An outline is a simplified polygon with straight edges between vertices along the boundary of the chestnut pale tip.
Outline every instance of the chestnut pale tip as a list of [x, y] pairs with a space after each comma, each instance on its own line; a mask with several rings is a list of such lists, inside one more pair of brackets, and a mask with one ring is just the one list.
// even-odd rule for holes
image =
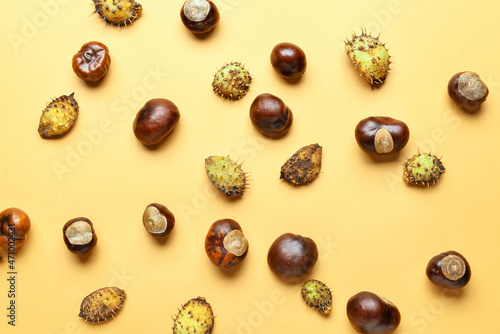
[[200, 22], [206, 19], [209, 13], [210, 9], [210, 5], [208, 1], [204, 0], [186, 0], [183, 11], [185, 16], [191, 21], [196, 22]]
[[465, 273], [466, 269], [466, 265], [462, 258], [456, 255], [451, 254], [447, 256], [442, 259], [441, 264], [441, 269], [444, 276], [449, 279], [454, 281], [460, 279]]
[[231, 253], [237, 256], [243, 255], [246, 251], [248, 247], [248, 241], [240, 230], [233, 230], [226, 235], [223, 240], [223, 244], [225, 249]]
[[376, 131], [374, 142], [375, 149], [377, 153], [391, 153], [394, 148], [394, 142], [391, 135], [387, 129], [383, 128], [382, 128]]
[[66, 229], [65, 234], [67, 238], [72, 245], [85, 245], [91, 242], [93, 237], [92, 228], [90, 224], [85, 221], [81, 220], [73, 223]]

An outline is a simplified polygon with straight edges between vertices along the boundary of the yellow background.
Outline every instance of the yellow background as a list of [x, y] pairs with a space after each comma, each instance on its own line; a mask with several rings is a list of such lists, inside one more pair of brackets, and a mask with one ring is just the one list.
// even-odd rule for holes
[[[1, 41], [2, 106], [0, 116], [0, 210], [15, 206], [27, 212], [33, 224], [27, 242], [16, 256], [17, 284], [17, 327], [7, 326], [7, 263], [0, 264], [0, 333], [169, 333], [178, 307], [193, 297], [204, 296], [211, 304], [216, 315], [214, 334], [283, 333], [355, 333], [345, 315], [346, 300], [361, 290], [373, 291], [395, 302], [403, 317], [397, 333], [496, 333], [500, 295], [496, 257], [499, 251], [499, 163], [500, 81], [498, 32], [499, 1], [309, 1], [216, 0], [222, 15], [218, 26], [206, 39], [198, 39], [185, 29], [178, 14], [184, 1], [141, 0], [144, 10], [140, 18], [127, 29], [105, 26], [93, 12], [91, 0], [7, 1], [3, 6]], [[313, 238], [319, 247], [319, 259], [310, 277], [326, 282], [334, 292], [333, 312], [328, 318], [305, 306], [300, 298], [300, 285], [284, 284], [267, 267], [267, 252], [272, 242], [286, 231]], [[396, 160], [378, 163], [358, 149], [353, 129], [362, 118], [384, 114], [407, 122], [412, 138]], [[343, 40], [365, 27], [387, 44], [393, 63], [385, 84], [375, 91], [357, 74], [343, 50]], [[221, 217], [238, 220], [250, 244], [248, 256], [237, 271], [226, 273], [212, 265], [204, 252], [204, 239], [210, 225]], [[131, 127], [136, 114], [147, 100], [158, 97], [170, 99], [178, 106], [182, 117], [176, 129], [157, 150], [148, 150], [137, 141]], [[278, 141], [264, 138], [252, 126], [247, 112], [256, 95], [267, 92], [281, 97], [294, 113], [294, 123], [288, 135]], [[424, 272], [429, 258], [446, 250], [460, 251], [472, 265], [472, 280], [465, 289], [448, 294], [430, 284]], [[204, 172], [204, 160], [208, 155], [226, 155], [243, 162], [243, 169], [251, 173], [250, 186], [240, 200], [230, 200], [213, 188]], [[62, 139], [44, 140], [36, 132], [41, 111], [52, 98], [74, 92], [81, 111], [74, 128]], [[310, 186], [294, 188], [279, 180], [279, 170], [285, 159], [299, 148], [316, 142], [323, 146], [323, 172]], [[127, 292], [126, 304], [114, 321], [92, 326], [78, 317], [80, 301], [92, 291], [113, 284]], [[112, 59], [109, 74], [97, 88], [87, 85], [73, 73], [70, 61], [81, 45], [94, 39], [108, 45]], [[476, 71], [488, 85], [491, 93], [478, 114], [466, 115], [449, 98], [446, 88], [451, 75], [464, 70]], [[254, 77], [249, 93], [239, 102], [224, 101], [211, 91], [212, 74], [227, 61], [242, 61]], [[409, 187], [402, 181], [402, 162], [420, 150], [440, 155], [447, 170], [438, 185], [428, 188]], [[275, 44], [286, 41], [299, 45], [307, 54], [308, 68], [300, 83], [290, 84], [279, 77], [270, 66], [269, 55]], [[65, 221], [83, 215], [93, 221], [99, 241], [92, 254], [84, 262], [67, 250], [61, 236]], [[144, 208], [151, 202], [163, 203], [176, 215], [176, 226], [165, 243], [158, 243], [144, 229], [141, 219]]]

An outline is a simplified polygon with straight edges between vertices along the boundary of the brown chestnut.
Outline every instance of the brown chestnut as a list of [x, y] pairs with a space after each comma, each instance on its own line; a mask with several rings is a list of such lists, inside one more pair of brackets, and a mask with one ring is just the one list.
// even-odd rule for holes
[[226, 269], [235, 268], [243, 261], [247, 254], [248, 248], [248, 242], [244, 235], [240, 226], [234, 219], [221, 219], [212, 224], [206, 236], [205, 243], [205, 250], [212, 263], [218, 267]]
[[255, 128], [264, 135], [274, 139], [283, 137], [289, 130], [293, 122], [293, 116], [292, 112], [281, 99], [271, 94], [264, 93], [257, 96], [251, 105], [250, 110], [250, 118]]
[[350, 322], [355, 330], [361, 333], [387, 333], [395, 331], [399, 325], [401, 320], [401, 316], [397, 307], [391, 302], [385, 298], [371, 292], [363, 291], [353, 296], [348, 300], [347, 307], [347, 315]]
[[176, 105], [169, 100], [160, 98], [150, 100], [141, 108], [137, 114], [133, 124], [134, 133], [137, 139], [145, 146], [155, 146], [162, 142], [173, 130], [177, 124], [180, 118], [180, 114]]
[[108, 48], [102, 42], [93, 41], [84, 44], [78, 52], [73, 57], [72, 62], [72, 66], [75, 73], [79, 78], [85, 81], [95, 82], [103, 78], [107, 74], [111, 60]]
[[204, 34], [213, 30], [218, 22], [220, 18], [219, 10], [213, 2], [208, 0], [186, 0], [181, 9], [180, 15], [183, 23], [189, 31], [195, 34]]
[[355, 137], [359, 146], [364, 152], [377, 155], [380, 154], [385, 154], [396, 153], [402, 150], [408, 142], [410, 134], [408, 126], [402, 121], [390, 117], [378, 116], [376, 117], [368, 117], [360, 121], [355, 128]]
[[285, 233], [276, 239], [271, 246], [268, 252], [268, 264], [271, 270], [279, 277], [284, 280], [291, 280], [298, 279], [310, 273], [312, 270], [318, 258], [318, 250], [314, 241], [308, 237], [304, 237], [290, 233]]
[[27, 214], [23, 210], [16, 208], [10, 208], [0, 212], [0, 246], [10, 253], [15, 253], [24, 243], [31, 226], [30, 220]]
[[63, 227], [63, 239], [69, 251], [76, 254], [88, 253], [94, 248], [97, 242], [97, 237], [94, 230], [92, 222], [87, 218], [83, 217], [79, 217], [69, 220]]
[[301, 48], [294, 44], [285, 42], [276, 45], [273, 49], [270, 57], [272, 66], [276, 72], [286, 79], [296, 79], [301, 77], [305, 72], [307, 65], [306, 57], [304, 52]]
[[458, 104], [460, 108], [467, 112], [472, 113], [476, 112], [480, 106], [486, 99], [489, 93], [488, 87], [486, 85], [481, 79], [477, 73], [466, 71], [464, 72], [460, 72], [454, 75], [450, 80], [448, 84], [448, 92], [451, 98]]
[[447, 251], [433, 257], [429, 262], [426, 269], [426, 274], [430, 281], [436, 285], [452, 289], [462, 288], [467, 285], [471, 277], [471, 269], [469, 264], [465, 258], [460, 253], [453, 251]]
[[146, 208], [143, 214], [143, 224], [147, 231], [151, 234], [156, 237], [162, 237], [167, 236], [171, 232], [174, 227], [175, 223], [175, 218], [171, 211], [165, 206], [161, 204], [157, 203], [150, 203]]

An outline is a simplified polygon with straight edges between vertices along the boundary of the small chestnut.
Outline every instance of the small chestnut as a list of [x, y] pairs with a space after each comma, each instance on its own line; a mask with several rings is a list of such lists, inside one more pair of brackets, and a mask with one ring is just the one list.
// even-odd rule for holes
[[220, 18], [219, 10], [213, 2], [208, 0], [186, 0], [181, 9], [180, 15], [183, 23], [189, 31], [195, 34], [204, 34], [213, 30], [218, 22]]
[[160, 98], [150, 100], [141, 108], [137, 114], [133, 124], [133, 128], [135, 136], [143, 145], [152, 147], [162, 142], [174, 129], [180, 118], [180, 114], [176, 105], [169, 100]]
[[0, 212], [0, 246], [10, 253], [13, 253], [19, 249], [24, 243], [31, 226], [30, 220], [27, 214], [23, 210], [16, 208], [10, 208]]
[[174, 227], [175, 223], [175, 218], [171, 211], [163, 205], [158, 203], [150, 203], [146, 208], [143, 214], [143, 224], [147, 231], [151, 234], [156, 237], [162, 237], [167, 236], [171, 232]]
[[391, 302], [385, 298], [371, 292], [363, 291], [353, 296], [348, 300], [347, 307], [347, 316], [353, 328], [360, 333], [387, 333], [395, 331], [399, 325], [401, 320], [401, 316], [397, 307]]
[[366, 153], [375, 155], [396, 153], [402, 150], [408, 142], [410, 134], [408, 126], [402, 121], [390, 117], [378, 116], [376, 117], [368, 117], [360, 121], [355, 128], [355, 138], [360, 148]]
[[92, 222], [87, 218], [83, 217], [79, 217], [69, 220], [63, 227], [63, 239], [69, 251], [76, 254], [88, 253], [94, 248], [97, 242], [97, 237], [94, 230]]
[[467, 285], [471, 277], [471, 269], [469, 264], [465, 258], [460, 253], [453, 251], [447, 251], [433, 257], [429, 262], [426, 269], [426, 274], [430, 281], [436, 285], [452, 289], [462, 288]]
[[481, 79], [477, 73], [466, 71], [464, 72], [460, 72], [454, 75], [450, 80], [448, 84], [448, 92], [451, 98], [458, 104], [460, 108], [467, 112], [472, 113], [476, 112], [480, 106], [486, 99], [489, 93], [488, 87], [486, 85]]
[[293, 122], [293, 116], [292, 112], [281, 99], [271, 94], [264, 93], [257, 96], [251, 105], [250, 110], [250, 118], [255, 128], [264, 135], [274, 139], [280, 138], [288, 132]]
[[285, 233], [276, 239], [270, 247], [267, 258], [270, 269], [279, 277], [284, 280], [291, 280], [298, 279], [310, 273], [312, 270], [318, 258], [318, 250], [314, 241], [308, 237], [304, 237], [290, 233]]
[[243, 261], [247, 254], [248, 248], [248, 242], [244, 235], [240, 226], [234, 219], [221, 219], [212, 224], [206, 236], [205, 243], [205, 250], [212, 263], [218, 267], [226, 269], [235, 268]]
[[110, 66], [111, 60], [108, 48], [102, 42], [93, 41], [84, 44], [78, 52], [73, 56], [72, 63], [73, 70], [78, 77], [83, 80], [93, 82], [98, 81], [106, 75]]
[[305, 72], [307, 65], [306, 57], [304, 52], [301, 48], [294, 44], [285, 42], [276, 45], [273, 49], [270, 57], [271, 63], [275, 71], [279, 74], [286, 79], [296, 79], [301, 77]]

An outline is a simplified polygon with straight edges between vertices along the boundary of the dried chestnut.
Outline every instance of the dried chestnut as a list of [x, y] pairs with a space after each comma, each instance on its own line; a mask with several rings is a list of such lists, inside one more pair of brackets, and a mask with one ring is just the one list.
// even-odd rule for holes
[[150, 203], [146, 208], [143, 214], [143, 224], [147, 231], [154, 236], [158, 237], [162, 237], [166, 236], [171, 232], [174, 227], [175, 223], [175, 218], [171, 211], [168, 210], [168, 208], [161, 204], [155, 203]]
[[355, 295], [348, 300], [347, 307], [347, 315], [350, 322], [354, 329], [361, 333], [388, 333], [396, 330], [400, 323], [401, 317], [399, 310], [392, 302], [374, 293], [364, 291]]
[[272, 65], [276, 72], [286, 79], [296, 79], [301, 77], [305, 72], [307, 64], [306, 57], [304, 52], [301, 48], [294, 44], [284, 42], [276, 45], [273, 49], [270, 57]]
[[162, 142], [178, 123], [180, 116], [179, 110], [175, 104], [169, 100], [161, 98], [156, 98], [148, 101], [139, 111], [134, 121], [133, 126], [135, 136], [144, 146], [154, 146]]
[[426, 271], [427, 276], [431, 282], [439, 286], [454, 289], [461, 288], [467, 285], [471, 277], [471, 269], [469, 264], [465, 258], [460, 253], [453, 251], [447, 251], [433, 257], [429, 262]]
[[316, 244], [312, 239], [289, 233], [285, 233], [276, 239], [271, 246], [268, 253], [268, 265], [273, 272], [282, 279], [287, 280], [291, 280], [300, 278], [311, 272], [318, 258], [318, 250]]
[[86, 253], [92, 250], [95, 246], [97, 242], [97, 237], [94, 230], [92, 222], [87, 218], [83, 217], [80, 217], [69, 220], [63, 227], [63, 238], [66, 245], [69, 251], [73, 253], [78, 254]]
[[481, 79], [478, 74], [468, 71], [460, 72], [454, 75], [450, 80], [448, 84], [448, 92], [451, 98], [465, 111], [471, 113], [476, 112], [480, 106], [486, 99], [489, 93], [488, 87], [486, 85]]
[[30, 220], [27, 214], [23, 210], [16, 208], [10, 208], [0, 212], [0, 246], [10, 253], [13, 253], [19, 249], [24, 243], [31, 226]]
[[405, 123], [399, 120], [389, 117], [377, 116], [379, 117], [368, 117], [360, 121], [355, 128], [355, 138], [360, 148], [365, 152], [371, 154], [385, 154], [396, 153], [402, 150], [409, 140], [409, 129]]
[[182, 7], [180, 14], [183, 23], [189, 31], [195, 34], [202, 34], [210, 32], [214, 29], [220, 18], [219, 10], [213, 2], [208, 0], [187, 0]]
[[79, 78], [85, 81], [90, 81], [92, 82], [97, 81], [104, 77], [107, 73], [110, 65], [111, 60], [108, 48], [103, 44], [97, 41], [93, 41], [84, 44], [78, 52], [73, 57], [72, 62], [72, 66], [75, 73]]
[[243, 261], [247, 254], [248, 248], [248, 242], [244, 235], [240, 226], [237, 222], [231, 219], [221, 219], [212, 224], [207, 234], [205, 241], [205, 250], [212, 263], [218, 267], [227, 269], [236, 267]]
[[271, 94], [264, 93], [257, 96], [251, 105], [250, 110], [250, 116], [252, 123], [257, 130], [264, 135], [274, 139], [280, 138], [288, 132], [293, 122], [293, 116], [292, 112], [281, 99]]

